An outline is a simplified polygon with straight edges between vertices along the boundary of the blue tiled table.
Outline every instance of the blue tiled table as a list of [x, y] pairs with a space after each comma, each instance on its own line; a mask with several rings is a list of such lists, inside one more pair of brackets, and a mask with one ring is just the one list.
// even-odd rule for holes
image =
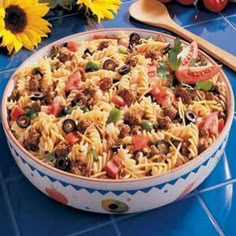
[[[54, 236], [69, 235], [148, 235], [236, 235], [236, 151], [234, 134], [236, 130], [236, 113], [229, 140], [224, 155], [214, 171], [204, 183], [195, 191], [176, 203], [144, 213], [128, 215], [118, 215], [112, 216], [88, 213], [64, 206], [48, 198], [29, 183], [19, 170], [10, 154], [2, 128], [0, 126], [0, 144], [1, 150], [0, 173], [0, 235], [30, 235], [38, 236], [47, 235]], [[206, 11], [200, 11], [197, 16], [194, 8], [181, 6], [174, 3], [168, 6], [172, 18], [179, 24], [231, 53], [236, 54], [236, 4], [231, 3], [223, 13], [210, 13]], [[143, 25], [129, 17], [128, 10], [133, 1], [126, 1], [122, 4], [121, 9], [115, 19], [111, 21], [106, 21], [99, 25], [91, 21], [87, 22], [84, 18], [76, 14], [66, 15], [58, 17], [53, 13], [48, 14], [48, 18], [54, 27], [51, 36], [42, 42], [40, 48], [55, 40], [68, 35], [91, 29], [109, 27], [135, 27], [167, 32], [165, 30]], [[23, 50], [15, 56], [8, 57], [0, 53], [0, 89], [1, 95], [8, 80], [14, 71], [32, 52]], [[236, 74], [224, 66], [224, 69], [236, 93]]]

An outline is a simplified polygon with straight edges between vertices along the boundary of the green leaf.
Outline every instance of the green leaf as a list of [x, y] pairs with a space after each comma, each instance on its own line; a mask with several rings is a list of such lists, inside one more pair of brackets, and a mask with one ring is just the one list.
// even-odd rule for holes
[[169, 64], [172, 70], [175, 71], [178, 69], [181, 63], [181, 58], [177, 58], [177, 54], [178, 55], [175, 51], [171, 50], [170, 50], [168, 54], [168, 56]]
[[174, 50], [178, 55], [183, 49], [183, 47], [181, 42], [179, 38], [176, 38], [174, 41], [174, 47], [171, 49]]
[[157, 75], [161, 78], [168, 78], [168, 77], [170, 74], [170, 72], [169, 72], [167, 64], [165, 62], [162, 61], [159, 63], [159, 67], [157, 69]]
[[213, 85], [214, 84], [210, 81], [200, 81], [196, 83], [195, 88], [195, 89], [207, 91], [210, 91]]
[[203, 58], [202, 57], [199, 65], [200, 66], [206, 66], [207, 65], [207, 61]]
[[168, 54], [168, 58], [171, 69], [175, 71], [178, 69], [181, 63], [181, 58], [178, 58], [178, 55], [183, 49], [181, 41], [180, 42], [179, 38], [176, 38], [174, 41], [174, 47], [169, 50]]
[[55, 158], [55, 153], [51, 152], [52, 153], [47, 153], [45, 157], [46, 157], [47, 161], [53, 161], [56, 157]]
[[190, 60], [190, 62], [189, 66], [191, 67], [195, 67], [196, 66], [195, 61], [193, 58]]
[[96, 162], [99, 161], [99, 158], [97, 153], [95, 149], [93, 148], [91, 148], [90, 151], [90, 156], [91, 154], [95, 162], [96, 160]]

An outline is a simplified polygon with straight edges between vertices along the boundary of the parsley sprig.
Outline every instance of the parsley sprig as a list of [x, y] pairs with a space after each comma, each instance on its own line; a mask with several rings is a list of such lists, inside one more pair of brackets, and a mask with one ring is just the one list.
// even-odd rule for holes
[[181, 63], [181, 58], [178, 58], [178, 54], [182, 51], [183, 47], [181, 41], [177, 37], [174, 41], [174, 47], [169, 50], [168, 55], [169, 64], [172, 70], [175, 71], [178, 69]]
[[159, 62], [159, 65], [157, 69], [157, 75], [161, 78], [168, 78], [170, 74], [170, 72], [169, 72], [167, 64], [163, 61]]

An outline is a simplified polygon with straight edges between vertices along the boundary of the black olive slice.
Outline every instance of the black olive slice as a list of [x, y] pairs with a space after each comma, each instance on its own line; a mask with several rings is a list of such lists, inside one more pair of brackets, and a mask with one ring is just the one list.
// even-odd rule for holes
[[39, 100], [40, 100], [44, 98], [45, 96], [45, 94], [41, 92], [32, 92], [30, 96], [29, 96], [31, 100], [36, 100], [34, 101]]
[[197, 118], [196, 112], [195, 114], [194, 112], [189, 110], [189, 111], [186, 112], [185, 116], [187, 120], [188, 121], [194, 123], [196, 122]]
[[33, 74], [31, 75], [35, 75], [40, 74], [42, 76], [43, 75], [40, 70], [40, 68], [34, 68], [31, 73]]
[[76, 128], [76, 124], [74, 120], [70, 119], [65, 119], [62, 125], [62, 127], [64, 132], [67, 133], [73, 132]]
[[132, 33], [130, 36], [129, 40], [129, 44], [132, 46], [138, 44], [140, 39], [140, 38], [139, 34], [135, 33]]
[[159, 140], [157, 143], [157, 147], [162, 154], [168, 154], [170, 150], [170, 145], [168, 141], [164, 140]]
[[24, 114], [18, 116], [16, 121], [17, 125], [21, 128], [27, 128], [30, 124], [30, 118]]
[[65, 171], [69, 171], [71, 166], [70, 164], [70, 160], [67, 156], [65, 157], [57, 157], [55, 164], [55, 167], [61, 170]]
[[103, 69], [108, 70], [115, 71], [115, 69], [117, 66], [117, 64], [111, 59], [107, 59], [103, 64]]
[[121, 67], [118, 72], [119, 72], [120, 75], [124, 75], [130, 72], [131, 71], [131, 67], [129, 65], [125, 65]]

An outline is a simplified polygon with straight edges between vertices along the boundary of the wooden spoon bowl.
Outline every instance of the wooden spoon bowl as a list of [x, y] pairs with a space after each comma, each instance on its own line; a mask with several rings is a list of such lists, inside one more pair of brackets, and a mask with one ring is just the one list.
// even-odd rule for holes
[[161, 3], [157, 0], [139, 0], [132, 4], [129, 10], [130, 15], [135, 19], [142, 22], [146, 24], [155, 26], [169, 30], [175, 33], [189, 41], [196, 41], [201, 49], [202, 49], [210, 55], [230, 68], [236, 72], [236, 58], [235, 56], [216, 46], [196, 35], [185, 29], [174, 22], [171, 18], [165, 5]]

